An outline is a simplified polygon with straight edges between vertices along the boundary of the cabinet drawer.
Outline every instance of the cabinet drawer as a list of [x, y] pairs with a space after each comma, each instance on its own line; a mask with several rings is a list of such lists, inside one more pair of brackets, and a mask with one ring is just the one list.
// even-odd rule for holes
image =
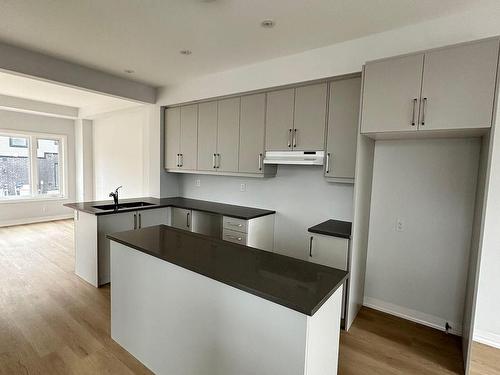
[[223, 228], [235, 231], [246, 233], [248, 232], [248, 224], [247, 220], [238, 219], [224, 216], [223, 219]]
[[244, 245], [248, 244], [247, 243], [247, 235], [244, 233], [239, 232], [231, 230], [224, 228], [223, 230], [223, 234], [222, 239], [226, 241], [237, 243]]

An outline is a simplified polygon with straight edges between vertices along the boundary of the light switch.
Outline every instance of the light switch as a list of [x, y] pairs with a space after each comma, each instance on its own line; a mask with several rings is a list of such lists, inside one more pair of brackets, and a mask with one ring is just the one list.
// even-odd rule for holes
[[246, 184], [244, 183], [243, 182], [240, 186], [240, 190], [241, 192], [245, 192], [246, 190]]
[[201, 186], [201, 182], [200, 179], [196, 179], [195, 181], [195, 185], [196, 187], [200, 187]]
[[404, 231], [405, 227], [404, 219], [398, 218], [396, 222], [396, 231], [400, 232]]

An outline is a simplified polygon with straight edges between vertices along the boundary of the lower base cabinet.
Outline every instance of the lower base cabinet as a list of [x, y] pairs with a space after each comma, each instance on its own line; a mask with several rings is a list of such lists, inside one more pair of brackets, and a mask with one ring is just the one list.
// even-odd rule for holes
[[[330, 236], [313, 233], [307, 233], [310, 235], [309, 240], [309, 261], [316, 263], [343, 270], [348, 271], [349, 239]], [[347, 288], [344, 284], [342, 300], [342, 319], [345, 319], [346, 295]]]

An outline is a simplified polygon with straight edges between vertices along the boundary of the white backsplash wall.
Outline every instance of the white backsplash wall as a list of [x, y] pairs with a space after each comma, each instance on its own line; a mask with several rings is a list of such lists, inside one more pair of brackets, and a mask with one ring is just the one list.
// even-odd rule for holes
[[[447, 320], [457, 333], [461, 330], [469, 259], [480, 146], [480, 139], [471, 139], [452, 139], [377, 141], [375, 149], [368, 250], [367, 269], [365, 284], [365, 304], [386, 311], [442, 328]], [[398, 218], [403, 225], [398, 229]]]
[[[323, 176], [323, 168], [316, 166], [279, 166], [276, 177], [264, 178], [247, 178], [204, 175], [182, 175], [179, 179], [179, 195], [185, 197], [274, 210], [277, 212], [275, 223], [275, 251], [300, 258], [307, 259], [308, 249], [308, 241], [307, 228], [331, 218], [348, 221], [352, 221], [352, 208], [353, 188], [351, 184], [327, 183]], [[241, 191], [241, 184], [245, 184], [246, 191]], [[200, 187], [196, 186], [196, 180], [200, 180]]]

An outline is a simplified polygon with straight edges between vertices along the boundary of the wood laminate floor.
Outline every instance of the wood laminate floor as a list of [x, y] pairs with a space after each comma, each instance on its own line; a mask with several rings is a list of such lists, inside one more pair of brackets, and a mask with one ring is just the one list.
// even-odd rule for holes
[[[60, 221], [11, 227], [0, 228], [0, 374], [152, 374], [145, 367], [110, 338], [110, 288], [96, 289], [78, 278], [74, 273], [73, 224], [71, 220]], [[340, 375], [391, 374], [459, 374], [463, 372], [459, 339], [431, 329], [369, 309], [363, 308], [349, 333], [342, 333], [339, 368]]]
[[500, 349], [485, 345], [474, 341], [472, 345], [471, 358], [470, 375], [500, 375]]

